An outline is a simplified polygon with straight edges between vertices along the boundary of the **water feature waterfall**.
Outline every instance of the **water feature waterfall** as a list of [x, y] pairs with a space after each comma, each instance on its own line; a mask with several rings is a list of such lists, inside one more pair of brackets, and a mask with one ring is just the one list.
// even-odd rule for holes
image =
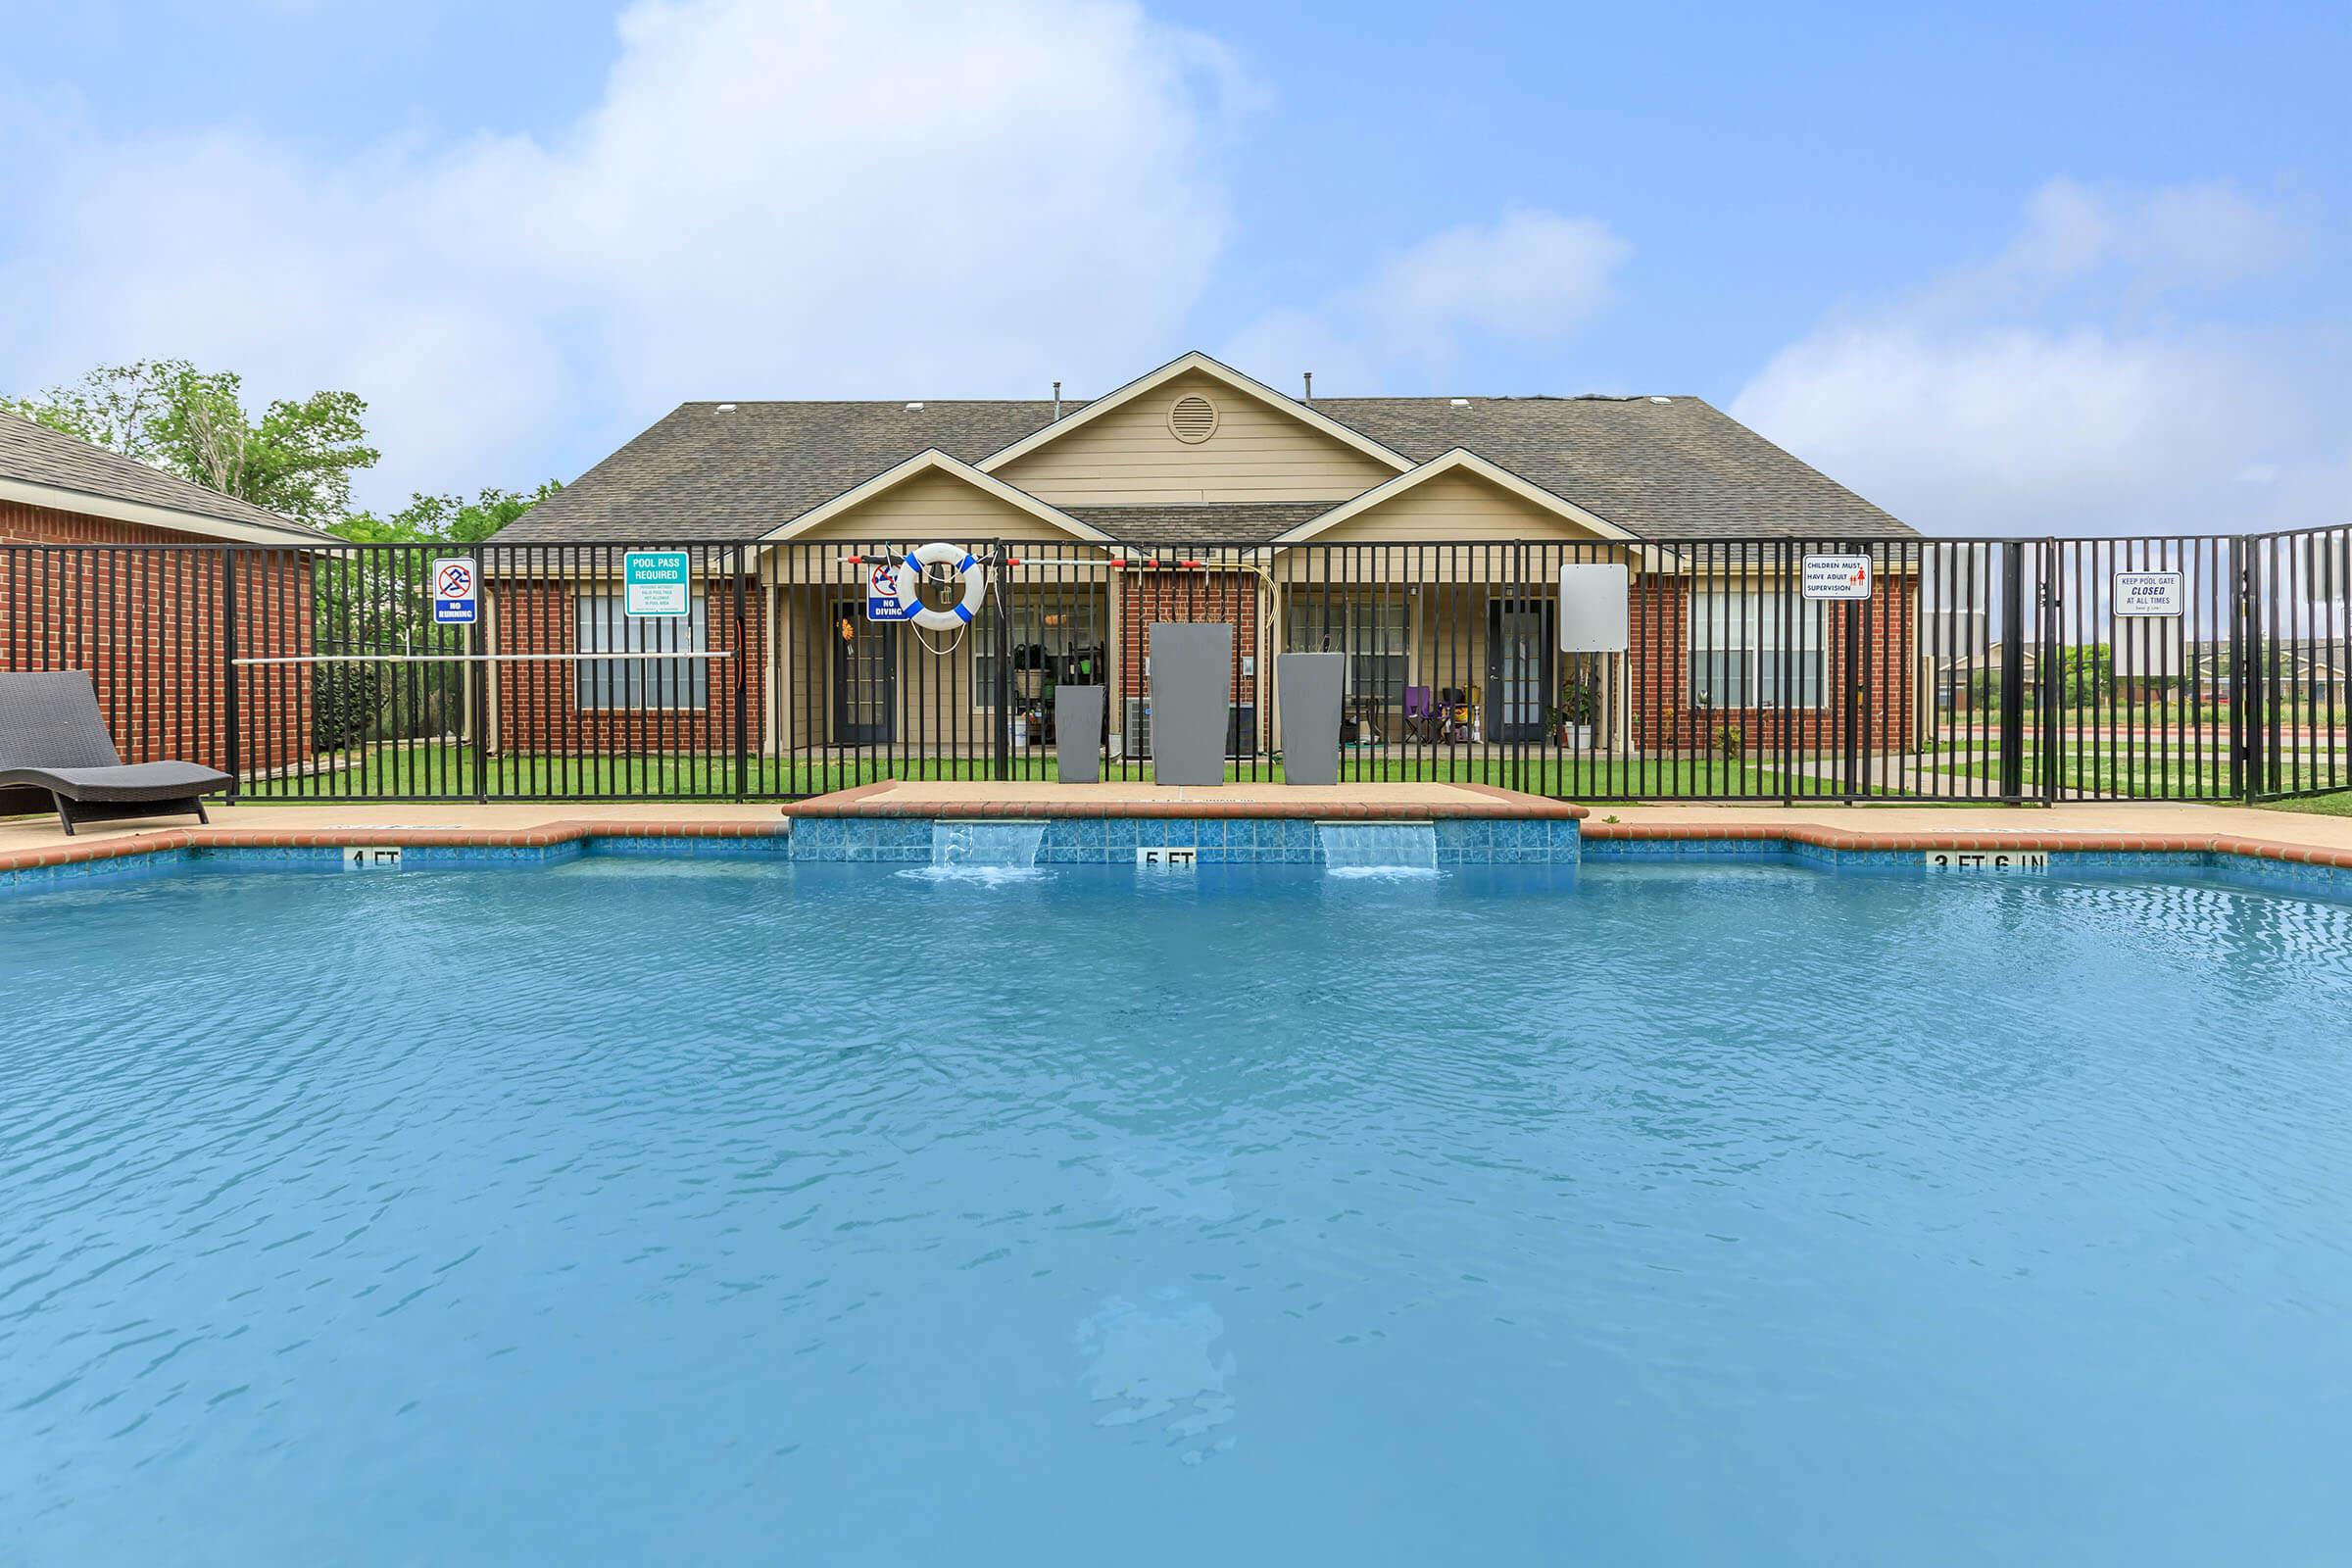
[[931, 863], [934, 867], [974, 868], [1026, 868], [1034, 866], [1047, 825], [1044, 821], [937, 821], [932, 825]]
[[1327, 871], [1334, 875], [1404, 874], [1415, 873], [1436, 874], [1435, 825], [1428, 822], [1381, 822], [1348, 823], [1325, 822], [1317, 824]]

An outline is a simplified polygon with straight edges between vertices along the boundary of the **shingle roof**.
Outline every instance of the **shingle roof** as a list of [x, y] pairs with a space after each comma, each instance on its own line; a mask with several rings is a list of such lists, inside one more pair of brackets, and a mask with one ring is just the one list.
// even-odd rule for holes
[[1910, 536], [1916, 531], [1698, 398], [1677, 397], [1470, 398], [1462, 408], [1446, 398], [1318, 398], [1320, 411], [1420, 463], [1460, 446], [1643, 538]]
[[47, 427], [10, 412], [0, 410], [0, 477], [94, 498], [165, 510], [202, 519], [310, 538], [318, 538], [317, 532], [270, 512]]
[[753, 539], [930, 447], [973, 464], [1053, 420], [1052, 402], [929, 402], [918, 413], [898, 402], [783, 402], [687, 403], [502, 530], [499, 543], [562, 540], [658, 543], [664, 539]]
[[[1317, 411], [1420, 463], [1459, 445], [1639, 535], [1651, 538], [1913, 537], [1914, 530], [1697, 398], [1335, 398], [1316, 399]], [[1040, 401], [927, 401], [918, 411], [899, 402], [764, 402], [685, 404], [501, 532], [501, 542], [753, 538], [931, 446], [975, 464], [1053, 421], [1054, 405]], [[1087, 507], [1065, 509], [1122, 538], [1110, 514], [1123, 514], [1138, 543], [1244, 543], [1263, 525], [1266, 508]], [[1211, 520], [1234, 531], [1229, 540], [1178, 532]]]

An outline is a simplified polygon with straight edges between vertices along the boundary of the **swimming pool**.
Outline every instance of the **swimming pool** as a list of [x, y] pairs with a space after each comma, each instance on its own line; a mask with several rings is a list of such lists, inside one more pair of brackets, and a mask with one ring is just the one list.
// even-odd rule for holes
[[948, 887], [874, 866], [582, 859], [559, 868], [335, 876], [219, 871], [0, 903], [0, 1534], [28, 1563], [548, 1561], [2306, 1561], [2333, 1556], [2348, 1526], [2352, 1287], [2352, 909], [2209, 884], [1843, 877], [1778, 865], [1498, 866], [1403, 881], [1332, 879], [1304, 866], [1218, 866], [1159, 877], [1096, 865]]

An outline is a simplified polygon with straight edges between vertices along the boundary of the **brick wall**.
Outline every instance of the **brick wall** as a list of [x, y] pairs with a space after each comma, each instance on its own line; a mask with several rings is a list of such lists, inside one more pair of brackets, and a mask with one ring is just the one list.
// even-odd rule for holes
[[[1759, 758], [1783, 748], [1834, 752], [1845, 743], [1841, 693], [1848, 687], [1847, 624], [1863, 608], [1828, 602], [1824, 607], [1822, 637], [1827, 655], [1821, 708], [1697, 710], [1692, 701], [1688, 626], [1690, 610], [1688, 578], [1643, 576], [1635, 580], [1629, 607], [1631, 651], [1629, 662], [1634, 745], [1646, 752], [1707, 751], [1717, 728], [1735, 722], [1743, 729], [1748, 757]], [[1881, 575], [1868, 610], [1868, 747], [1876, 753], [1913, 750], [1915, 691], [1912, 662], [1917, 582], [1911, 578]]]
[[[0, 500], [0, 670], [77, 669], [90, 673], [119, 751], [127, 761], [172, 759], [227, 766], [223, 550], [167, 530]], [[238, 578], [240, 652], [297, 656], [310, 651], [312, 571], [303, 553], [275, 550], [243, 554]], [[307, 665], [245, 671], [240, 682], [241, 759], [247, 772], [291, 766], [311, 755], [312, 684]], [[27, 550], [28, 545], [102, 547], [68, 550]]]
[[1258, 580], [1250, 574], [1226, 571], [1139, 571], [1125, 577], [1121, 604], [1119, 696], [1134, 697], [1146, 695], [1145, 661], [1149, 654], [1149, 626], [1153, 622], [1227, 622], [1235, 626], [1230, 697], [1239, 704], [1252, 701], [1254, 680], [1243, 674], [1242, 659], [1257, 655]]
[[[636, 755], [673, 753], [731, 753], [735, 744], [735, 670], [742, 667], [749, 743], [756, 753], [762, 743], [768, 670], [764, 590], [756, 582], [745, 583], [743, 643], [735, 642], [733, 585], [724, 579], [703, 581], [709, 650], [735, 653], [734, 661], [707, 661], [706, 706], [688, 709], [580, 709], [580, 664], [573, 661], [503, 662], [496, 667], [498, 742], [502, 752], [538, 755]], [[496, 648], [502, 655], [577, 652], [577, 615], [574, 586], [563, 581], [491, 582]], [[618, 591], [611, 585], [598, 585], [598, 593]]]

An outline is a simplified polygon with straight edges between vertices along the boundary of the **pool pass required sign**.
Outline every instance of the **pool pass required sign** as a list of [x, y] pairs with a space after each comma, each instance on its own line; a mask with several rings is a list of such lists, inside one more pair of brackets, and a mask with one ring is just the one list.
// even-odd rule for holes
[[689, 557], [685, 551], [630, 552], [623, 556], [624, 612], [630, 617], [685, 617], [690, 612], [691, 582]]

